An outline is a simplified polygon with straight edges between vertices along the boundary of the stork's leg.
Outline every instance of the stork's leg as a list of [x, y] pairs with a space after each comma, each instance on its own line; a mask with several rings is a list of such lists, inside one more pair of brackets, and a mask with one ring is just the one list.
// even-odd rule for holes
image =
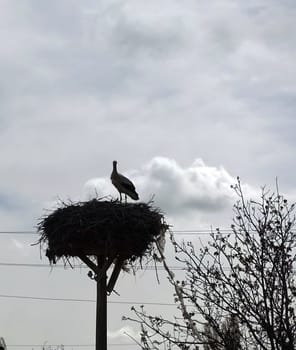
[[120, 194], [120, 202], [122, 202], [122, 196], [121, 192], [119, 192]]

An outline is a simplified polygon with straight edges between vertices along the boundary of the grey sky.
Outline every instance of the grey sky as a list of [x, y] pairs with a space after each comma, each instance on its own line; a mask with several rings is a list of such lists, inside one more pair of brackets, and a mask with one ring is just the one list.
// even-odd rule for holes
[[[0, 6], [0, 145], [2, 150], [1, 165], [0, 206], [1, 230], [33, 230], [46, 208], [50, 208], [57, 199], [85, 199], [92, 195], [95, 187], [98, 193], [117, 195], [109, 182], [112, 160], [118, 159], [120, 170], [135, 182], [141, 198], [146, 201], [154, 195], [155, 203], [165, 211], [171, 224], [177, 229], [194, 229], [229, 225], [231, 220], [231, 205], [234, 199], [229, 187], [237, 175], [241, 176], [249, 194], [262, 185], [273, 186], [276, 176], [288, 197], [295, 198], [295, 134], [296, 54], [295, 21], [296, 7], [294, 1], [261, 0], [257, 1], [205, 0], [180, 2], [176, 0], [150, 1], [129, 0], [76, 2], [65, 0], [42, 2], [35, 0], [1, 0]], [[50, 343], [81, 344], [93, 343], [94, 311], [90, 304], [57, 304], [0, 298], [0, 336], [4, 336], [8, 344]], [[82, 270], [68, 271], [60, 270], [0, 267], [1, 284], [0, 294], [17, 294], [94, 299], [94, 286]], [[112, 300], [148, 300], [171, 302], [165, 280], [158, 286], [152, 272], [145, 272], [141, 277], [123, 276], [117, 288], [121, 296]], [[30, 247], [35, 237], [2, 235], [0, 239], [1, 262], [40, 262], [38, 247]], [[110, 305], [110, 330], [113, 343], [124, 341], [116, 336], [122, 327], [135, 327], [120, 321], [129, 305]]]

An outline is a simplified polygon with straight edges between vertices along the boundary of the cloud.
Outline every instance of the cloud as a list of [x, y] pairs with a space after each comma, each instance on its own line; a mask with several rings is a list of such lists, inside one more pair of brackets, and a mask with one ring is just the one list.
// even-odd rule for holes
[[232, 197], [230, 187], [235, 181], [223, 167], [218, 168], [208, 166], [200, 159], [195, 160], [192, 165], [185, 167], [181, 167], [175, 160], [162, 157], [153, 158], [143, 169], [139, 181], [141, 188], [146, 195], [155, 195], [155, 200], [159, 202], [170, 213], [176, 215], [183, 215], [187, 210], [206, 211], [219, 211], [227, 205]]
[[[16, 251], [18, 256], [27, 257], [31, 256], [34, 249], [32, 248], [31, 244], [25, 244], [19, 240], [12, 238], [11, 241], [13, 246], [12, 250], [15, 254]], [[30, 243], [32, 243], [31, 241]]]
[[[229, 228], [232, 222], [233, 214], [232, 208], [238, 198], [231, 186], [237, 184], [237, 178], [229, 173], [223, 166], [211, 166], [207, 164], [200, 158], [195, 159], [190, 165], [183, 166], [174, 159], [166, 157], [162, 157], [158, 156], [153, 158], [138, 169], [126, 170], [123, 163], [119, 161], [117, 170], [132, 180], [135, 185], [140, 197], [140, 201], [147, 202], [152, 199], [155, 205], [160, 208], [165, 215], [168, 223], [176, 230], [183, 230], [208, 229], [211, 227]], [[118, 192], [112, 184], [109, 178], [104, 177], [89, 179], [84, 186], [84, 198], [88, 200], [94, 197], [119, 198]], [[246, 199], [259, 199], [261, 191], [260, 187], [256, 188], [241, 179], [242, 190]]]
[[[156, 205], [160, 207], [168, 216], [172, 218], [188, 217], [194, 215], [202, 217], [209, 214], [213, 215], [223, 211], [231, 206], [234, 200], [234, 194], [230, 187], [236, 180], [222, 167], [215, 167], [206, 165], [202, 159], [197, 159], [189, 166], [183, 167], [173, 159], [162, 157], [156, 157], [142, 166], [139, 170], [125, 171], [124, 174], [130, 178], [135, 184], [140, 196], [140, 200], [144, 201], [148, 201], [152, 198]], [[94, 196], [102, 197], [111, 195], [119, 196], [108, 178], [97, 178], [91, 179], [85, 184], [85, 193], [87, 198]], [[119, 161], [119, 173], [123, 166]]]
[[114, 196], [113, 197], [117, 195], [116, 191], [111, 184], [110, 179], [104, 178], [95, 178], [88, 180], [84, 186], [85, 196], [87, 200], [95, 197], [96, 198], [101, 198], [110, 196]]
[[[5, 29], [0, 34], [3, 44], [1, 48], [1, 62], [2, 90], [0, 108], [1, 116], [1, 134], [0, 147], [6, 150], [2, 163], [2, 176], [18, 191], [27, 191], [39, 197], [41, 193], [47, 199], [50, 194], [72, 194], [79, 182], [97, 171], [93, 158], [105, 165], [114, 149], [131, 167], [160, 153], [188, 163], [198, 155], [214, 164], [222, 163], [229, 172], [262, 181], [271, 174], [285, 177], [285, 182], [294, 183], [293, 172], [285, 169], [295, 167], [294, 147], [295, 73], [295, 38], [289, 34], [295, 31], [294, 11], [285, 3], [277, 4], [263, 1], [258, 5], [221, 1], [205, 2], [187, 1], [185, 5], [177, 1], [167, 1], [160, 10], [158, 2], [116, 1], [108, 1], [70, 4], [66, 2], [52, 1], [44, 7], [28, 1], [20, 5], [7, 1], [1, 2], [0, 15]], [[46, 179], [45, 187], [40, 179]]]
[[125, 326], [115, 331], [109, 331], [108, 329], [107, 336], [108, 338], [113, 340], [124, 341], [130, 342], [130, 337], [134, 339], [139, 340], [140, 334], [139, 336], [139, 332], [136, 332], [132, 327], [128, 326]]

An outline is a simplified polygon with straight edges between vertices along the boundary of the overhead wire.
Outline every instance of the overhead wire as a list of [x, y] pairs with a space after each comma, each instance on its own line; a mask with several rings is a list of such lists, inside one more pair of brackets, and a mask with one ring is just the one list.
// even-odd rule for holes
[[[210, 234], [216, 232], [216, 229], [210, 230], [212, 229], [200, 229], [194, 230], [191, 229], [187, 230], [172, 230], [170, 231], [174, 234], [181, 235], [189, 234], [188, 235], [194, 234], [199, 235]], [[28, 235], [26, 234], [31, 235], [38, 234], [38, 232], [33, 230], [24, 230], [14, 231], [6, 230], [2, 230], [1, 232], [0, 230], [0, 235]], [[222, 233], [230, 233], [233, 231], [230, 229], [219, 229], [219, 232]]]
[[[54, 301], [77, 302], [90, 302], [94, 303], [96, 300], [85, 299], [63, 298], [44, 297], [30, 296], [16, 295], [0, 294], [0, 298], [9, 298], [24, 299], [33, 300]], [[0, 262], [0, 266], [5, 267], [18, 267], [41, 268], [56, 267], [61, 268], [65, 268], [66, 266], [62, 264], [52, 265], [42, 264], [26, 263], [4, 262]], [[136, 302], [132, 301], [108, 301], [109, 305], [110, 304], [149, 305], [166, 306], [175, 306], [175, 304], [171, 303]], [[17, 234], [36, 234], [36, 231], [26, 230], [20, 231], [0, 231], [0, 234], [14, 235]], [[174, 233], [179, 234], [183, 234], [187, 233], [194, 234], [208, 234], [212, 231], [193, 230], [187, 231], [183, 230], [181, 231], [173, 231]], [[155, 270], [155, 267], [150, 266], [146, 266], [143, 270]], [[182, 267], [174, 266], [169, 267], [174, 270], [182, 270]], [[86, 265], [82, 264], [74, 267], [79, 268], [88, 268]], [[157, 269], [160, 270], [164, 270], [163, 266], [158, 266]]]
[[[96, 300], [84, 299], [58, 298], [30, 296], [14, 295], [0, 294], [0, 298], [15, 298], [20, 299], [43, 300], [59, 301], [80, 302], [90, 302], [94, 303]], [[42, 268], [66, 268], [66, 266], [62, 264], [51, 265], [43, 264], [26, 263], [4, 262], [0, 262], [0, 266], [5, 267], [19, 267]], [[142, 302], [124, 301], [108, 301], [109, 304], [124, 304], [147, 305], [170, 306], [175, 306], [175, 304], [165, 303]], [[176, 230], [171, 232], [175, 234], [195, 234], [197, 235], [214, 233], [212, 230]], [[0, 231], [0, 234], [6, 234], [10, 235], [17, 234], [36, 234], [36, 231], [22, 230], [24, 231]], [[184, 268], [180, 266], [168, 266], [172, 270], [184, 270]], [[155, 266], [147, 266], [142, 270], [155, 270]], [[223, 229], [218, 232], [225, 233], [232, 233], [232, 230]], [[82, 264], [73, 266], [76, 268], [89, 268], [85, 265]], [[164, 270], [163, 266], [157, 266], [157, 270]], [[229, 270], [226, 267], [225, 270]]]
[[[4, 298], [25, 299], [30, 300], [51, 301], [74, 302], [82, 302], [95, 303], [97, 300], [88, 299], [66, 298], [40, 297], [34, 296], [12, 295], [4, 294], [0, 294], [0, 298]], [[171, 230], [172, 233], [178, 235], [208, 235], [217, 232], [224, 234], [232, 233], [233, 231], [230, 229], [221, 229], [217, 230], [209, 229], [198, 229], [194, 230], [190, 229], [191, 230]], [[8, 347], [40, 347], [45, 349], [47, 347], [94, 347], [94, 344], [47, 344], [7, 344]], [[107, 301], [108, 304], [117, 304], [140, 305], [167, 306], [176, 306], [175, 303], [146, 302], [126, 301]], [[30, 267], [39, 268], [52, 267], [52, 266], [45, 264], [17, 263], [12, 263], [0, 262], [0, 266], [21, 267]], [[4, 230], [0, 231], [0, 235], [33, 235], [39, 233], [35, 230]], [[137, 343], [109, 343], [108, 346], [137, 346]], [[169, 267], [173, 270], [182, 270], [182, 267], [173, 267]], [[156, 267], [146, 267], [145, 270], [154, 270]], [[85, 265], [74, 266], [76, 267], [81, 268], [89, 268]], [[65, 268], [65, 265], [56, 265], [53, 267]]]
[[[0, 294], [0, 298], [22, 299], [34, 300], [47, 301], [52, 301], [73, 302], [78, 302], [95, 303], [96, 301], [97, 300], [91, 299], [86, 299], [68, 298], [64, 298], [44, 297], [32, 296], [16, 295], [4, 294]], [[150, 302], [128, 301], [107, 301], [108, 304], [113, 304], [134, 305], [145, 305], [164, 306], [176, 306], [176, 304], [172, 303]]]
[[[19, 267], [40, 268], [50, 268], [54, 269], [55, 268], [61, 268], [68, 269], [71, 267], [63, 264], [59, 264], [51, 265], [45, 264], [25, 263], [4, 262], [0, 262], [0, 266], [5, 267]], [[141, 268], [142, 272], [147, 270], [149, 271], [162, 270], [160, 271], [165, 270], [163, 266], [157, 266], [155, 269], [155, 266], [144, 266], [146, 267], [142, 268], [139, 266], [135, 268]], [[78, 264], [80, 265], [74, 265], [73, 267], [77, 269], [81, 269], [81, 268], [85, 269], [89, 269], [88, 265], [82, 264]], [[184, 268], [180, 266], [168, 266], [173, 270], [183, 270]]]
[[[95, 347], [95, 344], [49, 344], [45, 343], [47, 344], [6, 344], [8, 348], [15, 347], [40, 347], [45, 350], [50, 348], [53, 347], [60, 349], [67, 347]], [[111, 346], [138, 346], [138, 344], [134, 343], [109, 343], [106, 345]]]
[[[201, 229], [175, 230], [171, 230], [169, 231], [175, 235], [207, 235], [219, 233], [222, 234], [232, 234], [233, 232], [232, 228], [226, 229], [215, 228], [211, 229]], [[39, 233], [35, 230], [22, 230], [18, 231], [2, 230], [1, 232], [0, 230], [0, 235], [38, 235]], [[292, 230], [290, 231], [292, 232], [296, 232], [296, 229]], [[257, 231], [251, 230], [252, 232], [256, 232]]]

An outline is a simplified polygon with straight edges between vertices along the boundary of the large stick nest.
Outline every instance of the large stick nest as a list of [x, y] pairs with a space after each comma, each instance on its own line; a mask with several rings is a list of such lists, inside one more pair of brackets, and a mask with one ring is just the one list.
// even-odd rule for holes
[[163, 216], [158, 208], [154, 208], [151, 203], [122, 203], [117, 200], [108, 201], [97, 199], [84, 202], [72, 203], [61, 203], [61, 206], [53, 212], [42, 218], [38, 225], [38, 231], [41, 235], [39, 243], [46, 248], [46, 254], [51, 263], [56, 263], [57, 259], [64, 258], [77, 257], [82, 255], [93, 256], [97, 256], [101, 255], [111, 259], [120, 258], [125, 261], [132, 263], [138, 258], [150, 258], [155, 250], [154, 243], [163, 248], [165, 240], [164, 236], [168, 226], [165, 222]]

